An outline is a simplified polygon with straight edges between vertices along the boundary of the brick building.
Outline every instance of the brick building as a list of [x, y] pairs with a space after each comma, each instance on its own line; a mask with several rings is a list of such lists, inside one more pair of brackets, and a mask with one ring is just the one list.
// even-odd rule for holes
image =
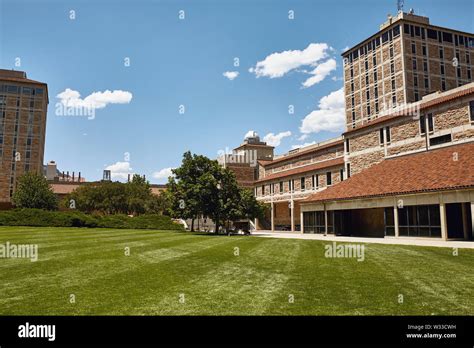
[[27, 171], [42, 173], [43, 167], [46, 121], [48, 101], [48, 95], [47, 84], [28, 79], [25, 72], [0, 69], [0, 158], [1, 162], [0, 169], [0, 204], [9, 206], [16, 184], [16, 179]]
[[471, 72], [474, 55], [474, 35], [431, 25], [428, 18], [400, 12], [382, 25], [379, 32], [344, 53], [344, 83], [347, 125], [342, 137], [291, 152], [272, 161], [259, 163], [259, 178], [255, 186], [256, 198], [272, 206], [270, 216], [259, 224], [259, 229], [288, 229], [311, 233], [383, 237], [427, 237], [447, 239], [473, 239], [474, 222], [474, 85]]

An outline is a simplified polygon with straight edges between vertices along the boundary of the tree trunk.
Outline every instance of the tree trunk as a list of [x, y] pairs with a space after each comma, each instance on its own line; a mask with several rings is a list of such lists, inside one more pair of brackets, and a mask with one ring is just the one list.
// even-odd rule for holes
[[194, 217], [192, 218], [191, 227], [191, 232], [194, 232]]

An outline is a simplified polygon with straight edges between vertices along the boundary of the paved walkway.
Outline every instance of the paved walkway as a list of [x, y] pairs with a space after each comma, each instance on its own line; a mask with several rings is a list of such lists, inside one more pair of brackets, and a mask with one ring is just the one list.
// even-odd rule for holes
[[254, 236], [269, 238], [303, 239], [308, 240], [318, 240], [342, 242], [363, 243], [376, 243], [381, 244], [404, 245], [429, 246], [436, 247], [463, 248], [474, 249], [474, 241], [444, 241], [436, 239], [416, 238], [401, 237], [399, 238], [378, 238], [356, 237], [339, 236], [329, 235], [325, 236], [322, 234], [303, 234], [299, 232], [274, 232], [261, 230], [256, 232], [252, 232], [253, 237]]

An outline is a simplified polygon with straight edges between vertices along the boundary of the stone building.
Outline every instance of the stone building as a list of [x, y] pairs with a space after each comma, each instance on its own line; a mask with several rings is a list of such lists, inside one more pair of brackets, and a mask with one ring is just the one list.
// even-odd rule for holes
[[17, 178], [26, 172], [33, 172], [42, 173], [43, 165], [48, 97], [48, 89], [45, 83], [28, 79], [26, 73], [21, 71], [7, 70], [0, 69], [0, 172], [0, 204], [5, 207], [10, 205], [11, 199], [15, 189]]
[[474, 227], [474, 87], [471, 71], [474, 54], [474, 34], [429, 25], [429, 18], [401, 12], [382, 25], [379, 32], [343, 53], [344, 63], [344, 86], [346, 106], [346, 130], [341, 137], [292, 152], [271, 161], [259, 162], [259, 177], [255, 186], [256, 198], [272, 206], [268, 221], [258, 222], [261, 229], [288, 229], [301, 232], [380, 237], [423, 237], [472, 240]]

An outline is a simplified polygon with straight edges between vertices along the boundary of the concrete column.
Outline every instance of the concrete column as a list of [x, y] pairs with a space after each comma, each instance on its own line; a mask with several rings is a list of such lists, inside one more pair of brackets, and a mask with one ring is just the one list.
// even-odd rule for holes
[[394, 212], [393, 210], [394, 216], [394, 221], [395, 237], [398, 238], [399, 236], [399, 220], [398, 207], [396, 204], [394, 207]]
[[328, 215], [326, 207], [324, 207], [324, 211], [325, 223], [325, 231], [324, 235], [326, 236], [328, 233]]
[[256, 218], [254, 219], [255, 229], [256, 231], [259, 230], [258, 225], [258, 219]]
[[469, 240], [469, 232], [468, 219], [467, 208], [467, 204], [465, 203], [461, 203], [462, 211], [463, 229], [464, 234], [464, 238], [465, 240]]
[[294, 213], [294, 202], [292, 198], [290, 202], [291, 220], [291, 232], [294, 232], [295, 230]]
[[274, 204], [275, 203], [271, 202], [271, 230], [273, 233], [275, 229], [274, 226]]
[[447, 225], [446, 208], [445, 203], [440, 203], [439, 207], [440, 209], [440, 214], [441, 232], [441, 236], [442, 240], [447, 240]]
[[304, 233], [304, 222], [303, 218], [304, 216], [303, 214], [303, 210], [302, 212], [300, 207], [300, 233]]

